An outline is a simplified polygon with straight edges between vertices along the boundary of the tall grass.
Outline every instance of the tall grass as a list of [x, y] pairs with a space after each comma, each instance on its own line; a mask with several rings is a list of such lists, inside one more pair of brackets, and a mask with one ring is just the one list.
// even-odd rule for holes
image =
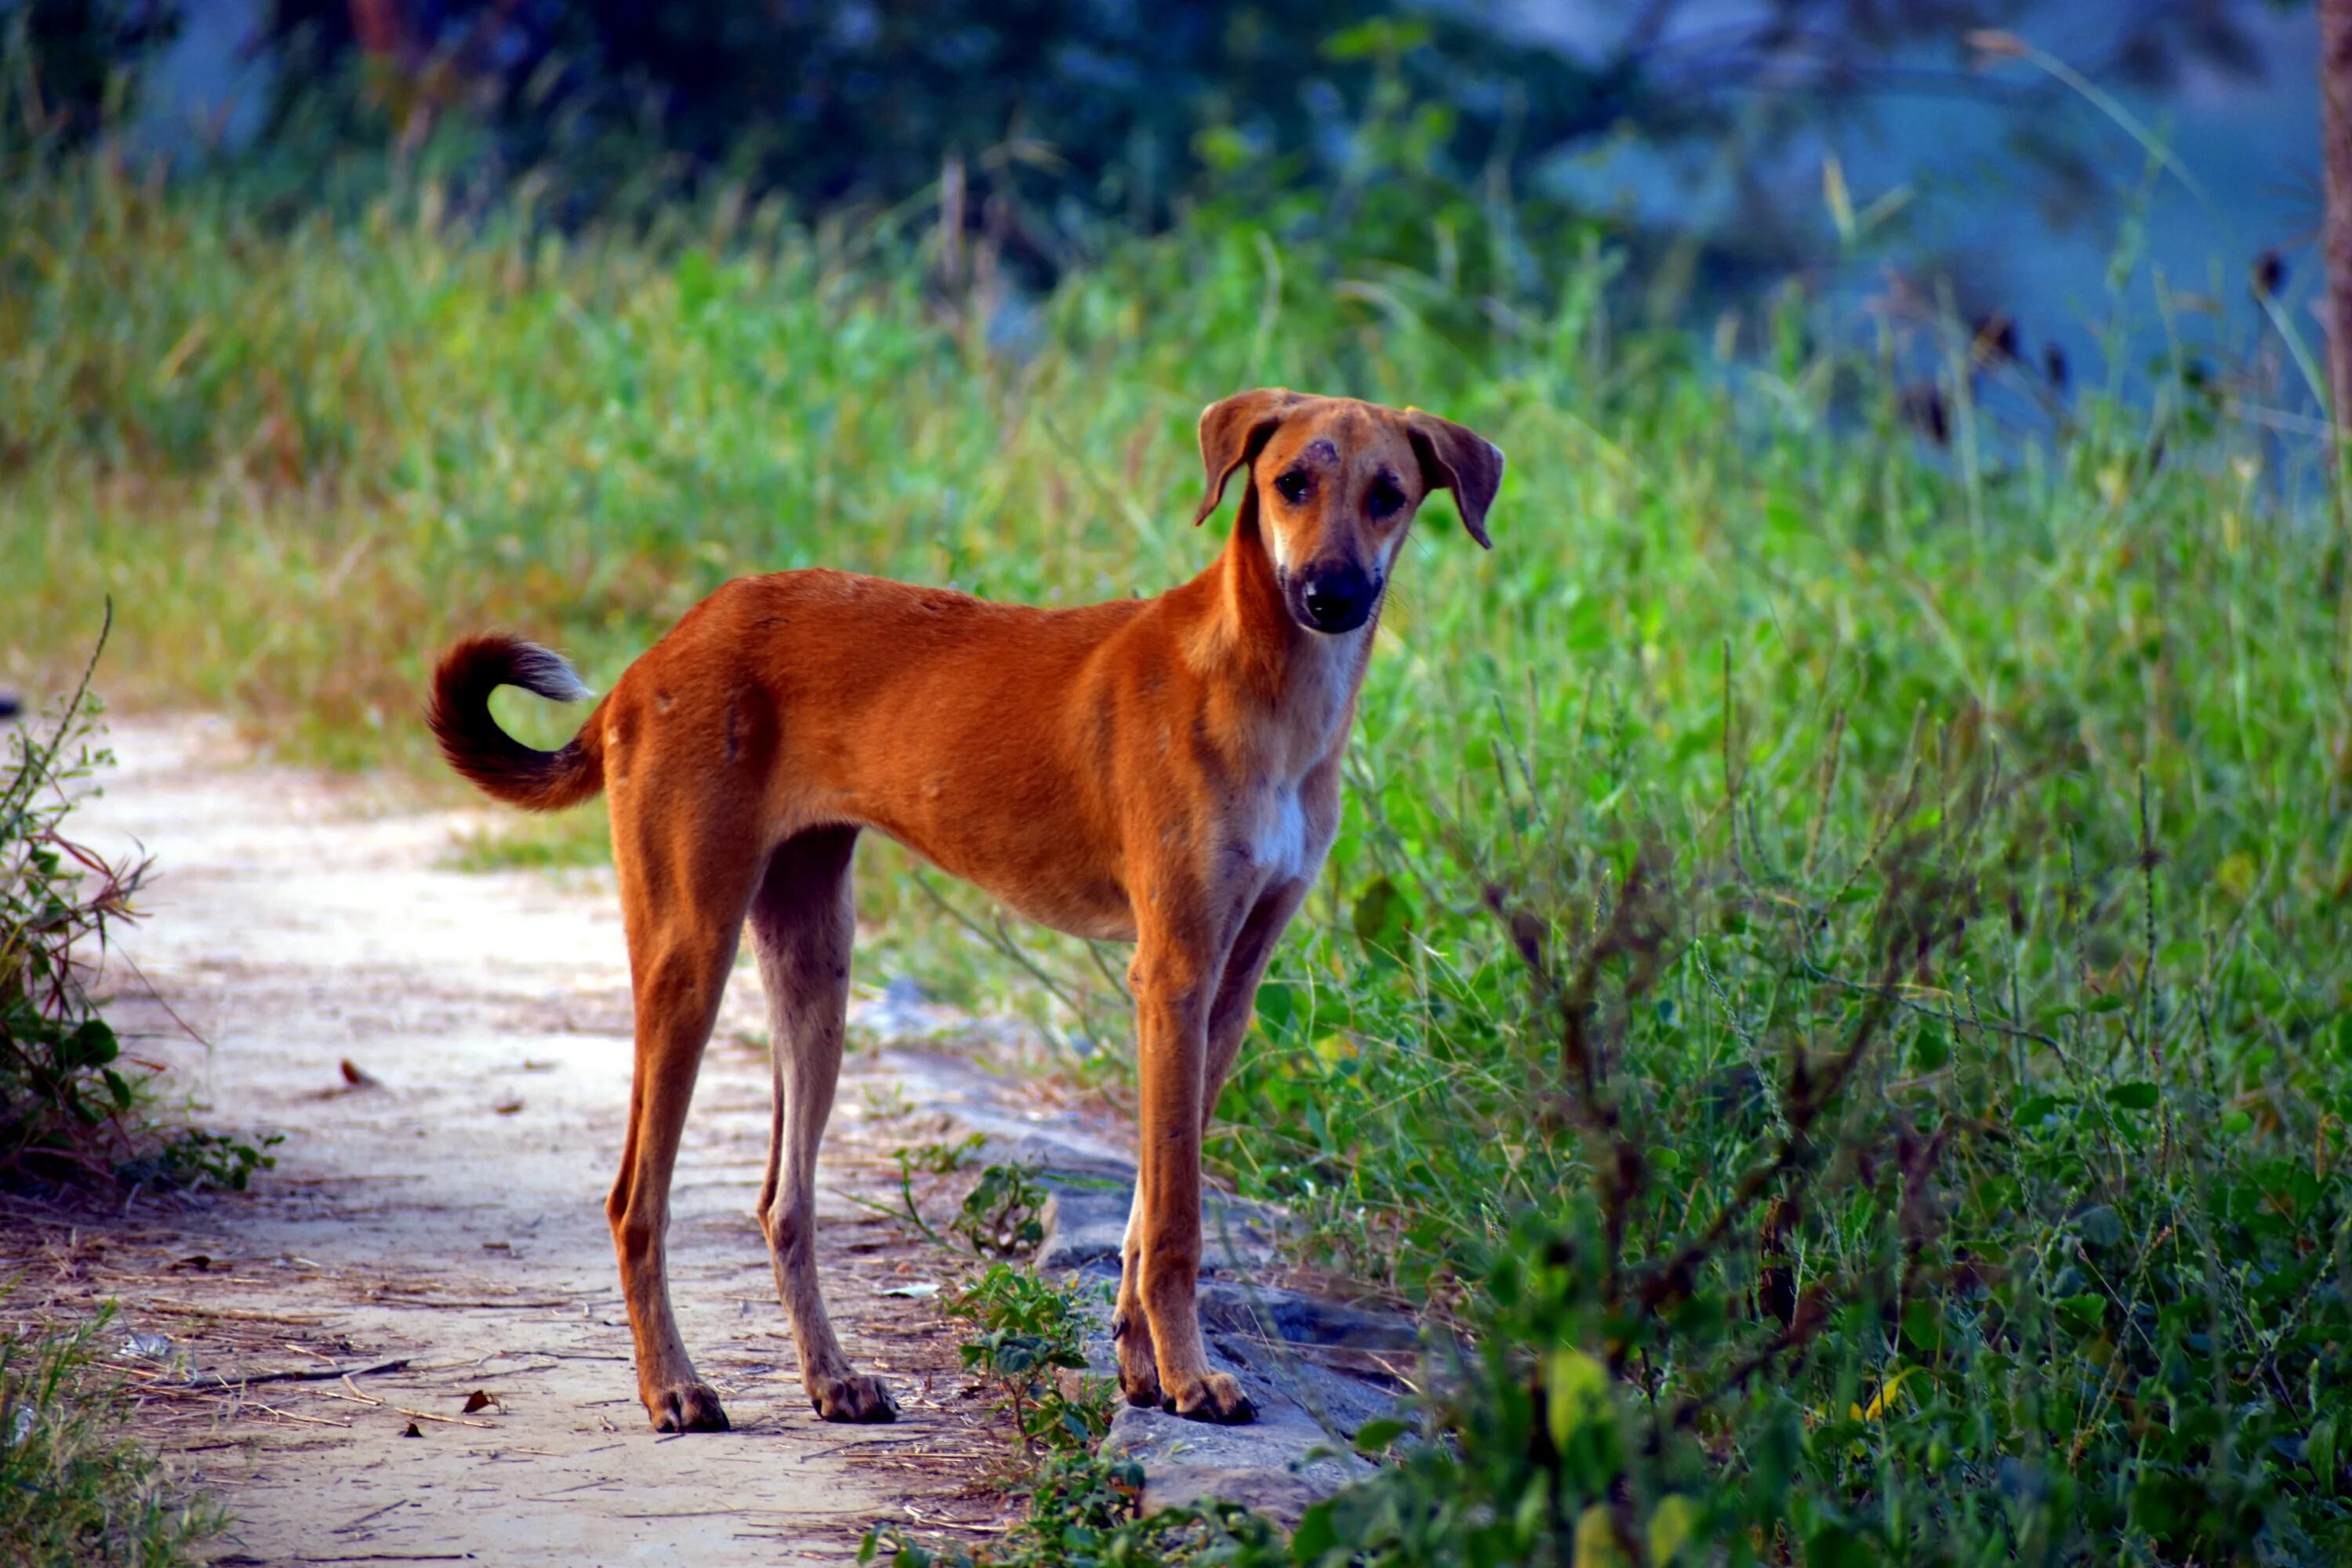
[[[223, 185], [158, 186], [92, 161], [28, 175], [0, 249], [0, 570], [11, 607], [0, 656], [32, 679], [56, 673], [100, 594], [114, 594], [131, 701], [226, 703], [294, 751], [341, 763], [420, 761], [415, 700], [429, 654], [449, 633], [503, 623], [567, 647], [602, 684], [687, 605], [733, 574], [824, 563], [1048, 603], [1155, 591], [1197, 571], [1216, 540], [1192, 531], [1193, 416], [1215, 395], [1269, 382], [1423, 405], [1478, 427], [1512, 455], [1486, 557], [1433, 506], [1402, 570], [1362, 699], [1343, 831], [1310, 909], [1277, 961], [1212, 1153], [1236, 1184], [1297, 1208], [1325, 1266], [1444, 1318], [1587, 1356], [1654, 1411], [1708, 1394], [1668, 1479], [1727, 1475], [1778, 1511], [1670, 1511], [1685, 1541], [1780, 1561], [2326, 1561], [2347, 1549], [2341, 1417], [2352, 1384], [2345, 1125], [2352, 1118], [2345, 552], [2323, 455], [2269, 409], [2284, 357], [2264, 344], [2173, 338], [2133, 385], [2060, 396], [1932, 318], [1853, 333], [1785, 299], [1738, 323], [1736, 358], [1613, 321], [1607, 258], [1564, 262], [1540, 300], [1465, 300], [1444, 275], [1346, 266], [1237, 226], [1201, 226], [1119, 252], [1028, 310], [988, 318], [937, 277], [919, 231], [806, 229], [718, 200], [645, 229], [555, 235], [514, 208], [457, 223], [426, 184], [345, 218], [256, 206]], [[1642, 1542], [1668, 1494], [1637, 1442], [1551, 1465], [1531, 1540], [1570, 1542], [1601, 1501], [1610, 1541]], [[861, 896], [886, 959], [1005, 994], [1034, 989], [979, 944], [941, 945], [930, 906], [884, 855]], [[1056, 975], [1095, 1036], [1118, 1027], [1114, 982], [1043, 940], [1028, 954]], [[1948, 450], [1899, 423], [1919, 377], [1938, 378]], [[1622, 1287], [1681, 1260], [1688, 1279], [1628, 1321]], [[1570, 1434], [1464, 1410], [1456, 1431]], [[1538, 1291], [1510, 1268], [1530, 1253], [1564, 1258]]]

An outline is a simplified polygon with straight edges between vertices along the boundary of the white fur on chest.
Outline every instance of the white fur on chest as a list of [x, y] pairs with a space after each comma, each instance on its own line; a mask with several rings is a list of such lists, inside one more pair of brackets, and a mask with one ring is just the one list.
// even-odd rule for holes
[[1270, 803], [1258, 834], [1254, 857], [1257, 863], [1277, 876], [1298, 876], [1308, 863], [1308, 826], [1305, 810], [1296, 787], [1277, 792]]
[[1288, 743], [1268, 759], [1270, 778], [1258, 795], [1253, 831], [1246, 841], [1250, 858], [1270, 882], [1310, 879], [1318, 871], [1337, 828], [1336, 813], [1326, 807], [1318, 816], [1309, 808], [1306, 781], [1344, 741], [1356, 689], [1360, 680], [1371, 635], [1370, 626], [1351, 634], [1310, 637], [1294, 657], [1277, 710], [1286, 722]]
[[1329, 847], [1329, 824], [1319, 830], [1309, 816], [1301, 790], [1295, 784], [1271, 790], [1263, 799], [1256, 818], [1255, 832], [1249, 843], [1251, 862], [1270, 881], [1283, 881], [1312, 878]]

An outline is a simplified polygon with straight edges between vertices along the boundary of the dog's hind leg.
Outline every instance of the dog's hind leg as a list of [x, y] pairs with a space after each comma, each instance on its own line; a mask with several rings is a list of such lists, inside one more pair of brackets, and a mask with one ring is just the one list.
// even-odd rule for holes
[[678, 1333], [667, 1284], [666, 1245], [670, 1186], [682, 1131], [701, 1060], [737, 949], [757, 856], [721, 832], [695, 832], [696, 824], [654, 820], [615, 792], [614, 846], [626, 921], [635, 1014], [635, 1057], [626, 1142], [607, 1207], [635, 1342], [640, 1393], [655, 1429], [668, 1432], [727, 1430], [729, 1423], [715, 1392], [698, 1378]]
[[770, 1005], [774, 1079], [773, 1129], [760, 1209], [781, 1297], [793, 1328], [804, 1389], [817, 1415], [829, 1421], [876, 1422], [894, 1420], [898, 1411], [882, 1379], [854, 1372], [835, 1334], [820, 1290], [815, 1269], [814, 1184], [819, 1147], [834, 1100], [842, 1051], [855, 919], [850, 870], [857, 830], [836, 827], [805, 831], [774, 850], [750, 910], [752, 942]]

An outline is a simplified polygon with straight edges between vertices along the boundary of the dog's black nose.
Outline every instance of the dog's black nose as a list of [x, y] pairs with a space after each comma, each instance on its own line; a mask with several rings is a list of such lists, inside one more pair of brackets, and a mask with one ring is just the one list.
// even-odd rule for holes
[[1297, 584], [1295, 602], [1297, 617], [1309, 627], [1330, 635], [1351, 631], [1361, 626], [1369, 616], [1376, 592], [1375, 585], [1362, 569], [1349, 562], [1312, 566], [1301, 574]]

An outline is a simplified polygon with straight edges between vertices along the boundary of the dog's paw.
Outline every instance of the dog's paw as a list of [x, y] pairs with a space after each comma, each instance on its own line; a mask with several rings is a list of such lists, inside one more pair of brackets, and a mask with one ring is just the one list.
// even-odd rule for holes
[[1149, 1408], [1162, 1404], [1162, 1392], [1150, 1335], [1140, 1321], [1121, 1314], [1114, 1316], [1112, 1332], [1118, 1352], [1120, 1389], [1129, 1405]]
[[899, 1411], [883, 1379], [866, 1373], [837, 1379], [811, 1391], [811, 1404], [816, 1414], [824, 1421], [846, 1423], [888, 1423], [896, 1420]]
[[1203, 1375], [1191, 1387], [1162, 1400], [1163, 1410], [1185, 1419], [1223, 1426], [1249, 1424], [1256, 1418], [1255, 1407], [1244, 1392], [1236, 1379], [1228, 1374], [1213, 1373]]
[[1138, 1373], [1122, 1366], [1119, 1380], [1122, 1393], [1129, 1405], [1146, 1408], [1163, 1405], [1163, 1395], [1156, 1368], [1147, 1366]]
[[690, 1381], [663, 1387], [645, 1396], [653, 1429], [663, 1433], [724, 1432], [731, 1426], [714, 1390], [698, 1381]]

